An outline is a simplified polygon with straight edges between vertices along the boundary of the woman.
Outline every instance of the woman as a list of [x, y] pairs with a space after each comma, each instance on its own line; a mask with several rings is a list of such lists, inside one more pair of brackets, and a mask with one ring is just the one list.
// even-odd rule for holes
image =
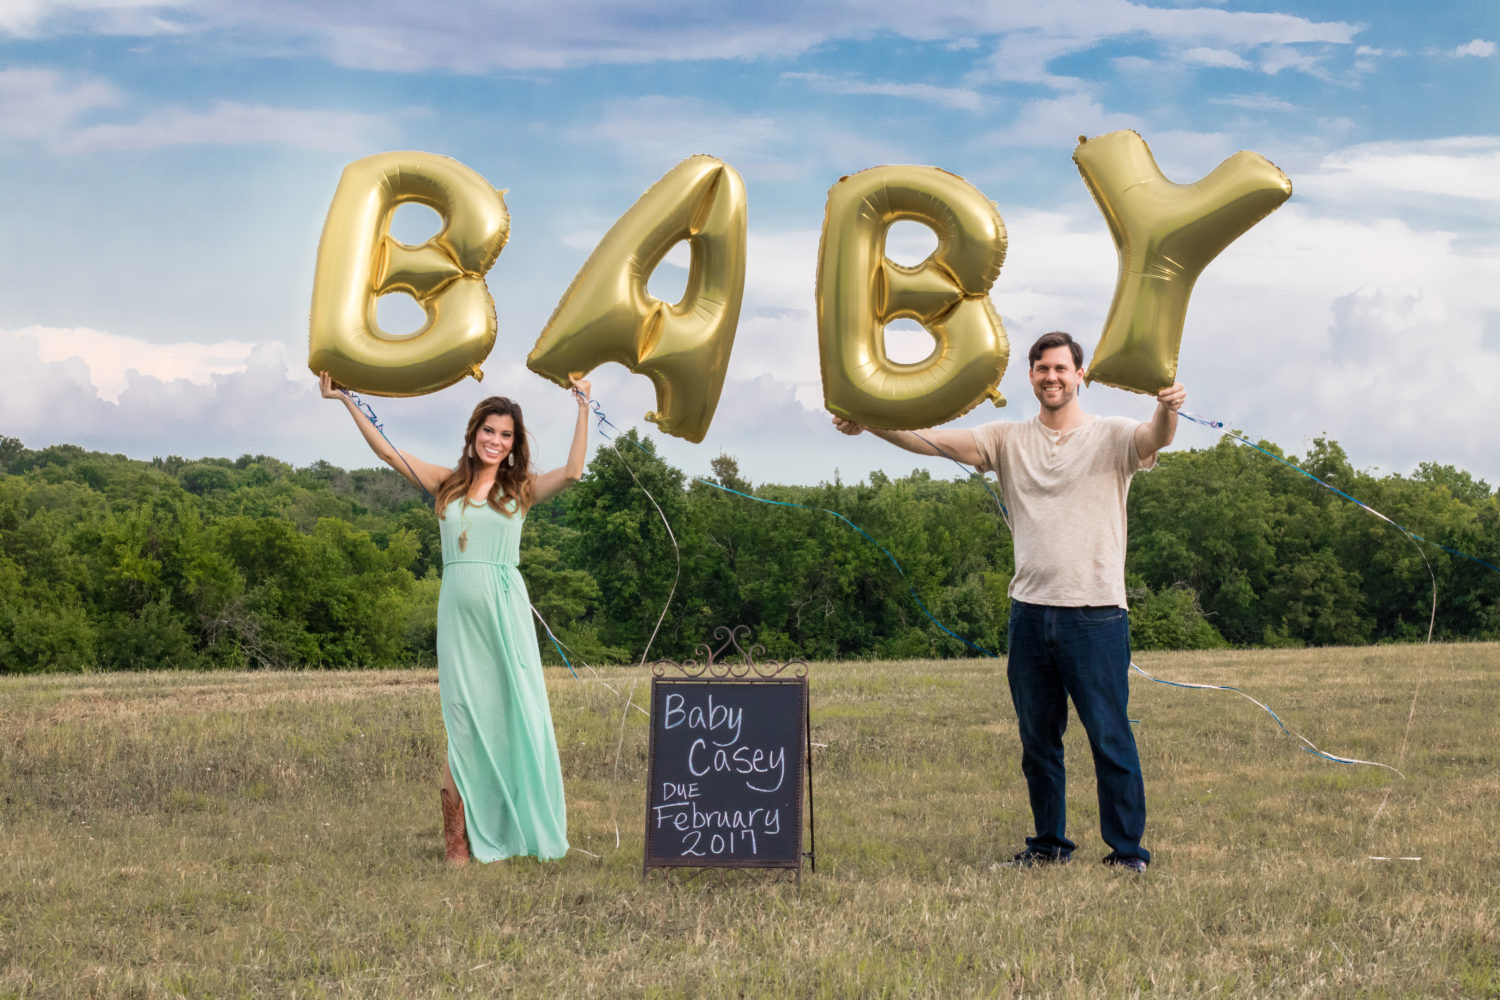
[[562, 858], [568, 848], [561, 771], [526, 588], [517, 568], [522, 524], [529, 506], [549, 500], [580, 479], [585, 467], [589, 417], [589, 382], [571, 379], [579, 413], [566, 466], [541, 474], [531, 472], [529, 445], [519, 405], [504, 397], [489, 397], [476, 407], [466, 428], [463, 452], [453, 470], [427, 462], [393, 448], [355, 403], [323, 373], [319, 383], [323, 397], [342, 400], [375, 454], [410, 481], [433, 495], [440, 524], [444, 569], [438, 609], [438, 661], [440, 696], [448, 743], [440, 796], [448, 862], [463, 863], [471, 856], [486, 862], [529, 853], [543, 859]]

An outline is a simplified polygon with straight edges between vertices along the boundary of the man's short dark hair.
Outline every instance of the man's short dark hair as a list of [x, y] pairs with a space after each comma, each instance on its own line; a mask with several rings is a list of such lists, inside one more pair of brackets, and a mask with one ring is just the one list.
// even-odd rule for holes
[[1081, 368], [1083, 360], [1083, 349], [1068, 333], [1060, 331], [1053, 331], [1043, 335], [1034, 342], [1028, 353], [1028, 367], [1033, 367], [1045, 351], [1053, 348], [1066, 346], [1070, 349], [1075, 368]]

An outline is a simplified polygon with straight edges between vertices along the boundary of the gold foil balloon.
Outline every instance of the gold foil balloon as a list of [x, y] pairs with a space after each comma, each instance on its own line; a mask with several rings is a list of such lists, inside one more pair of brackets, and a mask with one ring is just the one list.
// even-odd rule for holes
[[[720, 396], [742, 301], [746, 258], [747, 206], [744, 182], [733, 168], [713, 157], [700, 155], [685, 159], [647, 190], [604, 236], [565, 293], [527, 359], [530, 369], [566, 387], [570, 374], [587, 372], [601, 363], [616, 362], [651, 379], [656, 391], [657, 410], [645, 415], [665, 432], [698, 443], [705, 436]], [[646, 287], [650, 275], [673, 246], [687, 240], [693, 253], [685, 290], [680, 302], [671, 305], [650, 295]]]
[[[1008, 363], [1009, 347], [1003, 325], [987, 294], [1004, 263], [1006, 231], [996, 207], [966, 180], [936, 167], [881, 165], [840, 179], [829, 192], [820, 248], [816, 297], [825, 405], [829, 411], [864, 425], [889, 429], [915, 429], [943, 423], [970, 410], [984, 397], [1004, 405], [997, 385]], [[916, 267], [899, 266], [884, 255], [888, 228], [898, 220], [913, 220], [934, 229], [938, 247]], [[914, 364], [893, 362], [885, 352], [885, 326], [897, 318], [915, 319], [937, 343], [931, 356]]]
[[[319, 246], [311, 308], [309, 367], [315, 372], [327, 371], [340, 386], [380, 395], [409, 396], [438, 391], [470, 374], [482, 378], [479, 366], [493, 347], [497, 329], [495, 309], [484, 279], [509, 237], [509, 215], [502, 195], [475, 171], [453, 159], [424, 152], [387, 152], [353, 162], [344, 170], [329, 210]], [[396, 291], [411, 295], [427, 313], [423, 327], [408, 336], [394, 336], [380, 329], [375, 317], [378, 296]], [[388, 234], [395, 208], [408, 201], [429, 206], [441, 216], [443, 226], [436, 235], [416, 247], [400, 243]]]
[[1164, 178], [1140, 134], [1119, 130], [1090, 140], [1082, 137], [1073, 155], [1085, 182], [1106, 219], [1120, 257], [1118, 281], [1100, 341], [1087, 371], [1087, 379], [1151, 395], [1174, 383], [1188, 299], [1198, 275], [1219, 252], [1291, 196], [1291, 182], [1283, 172], [1259, 154], [1241, 150], [1196, 183], [1178, 185]]

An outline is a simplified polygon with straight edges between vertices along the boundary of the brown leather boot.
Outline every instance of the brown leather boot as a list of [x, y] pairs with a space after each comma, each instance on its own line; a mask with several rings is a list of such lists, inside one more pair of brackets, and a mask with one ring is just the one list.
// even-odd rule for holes
[[467, 836], [463, 802], [459, 796], [445, 788], [440, 793], [445, 843], [445, 860], [451, 864], [461, 865], [469, 861], [471, 856]]

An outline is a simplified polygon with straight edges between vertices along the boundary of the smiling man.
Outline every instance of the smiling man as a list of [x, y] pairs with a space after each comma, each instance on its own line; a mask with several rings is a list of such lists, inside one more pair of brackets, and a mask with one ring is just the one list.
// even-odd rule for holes
[[[1095, 765], [1102, 835], [1111, 850], [1104, 863], [1140, 873], [1151, 861], [1144, 845], [1145, 797], [1139, 758], [1127, 715], [1130, 651], [1124, 575], [1127, 491], [1134, 472], [1154, 466], [1157, 452], [1171, 443], [1186, 390], [1178, 383], [1159, 392], [1153, 419], [1143, 423], [1120, 417], [1096, 417], [1083, 411], [1076, 396], [1084, 375], [1081, 346], [1067, 333], [1053, 332], [1040, 337], [1028, 351], [1030, 383], [1042, 409], [1031, 421], [989, 423], [977, 428], [871, 432], [909, 451], [924, 455], [944, 454], [996, 474], [1010, 517], [1016, 564], [1010, 590], [1008, 681], [1017, 716], [1035, 833], [1006, 865], [1022, 868], [1069, 861], [1076, 845], [1067, 838], [1063, 739], [1070, 696], [1087, 733]], [[833, 424], [845, 434], [859, 434], [863, 426], [836, 417]]]

